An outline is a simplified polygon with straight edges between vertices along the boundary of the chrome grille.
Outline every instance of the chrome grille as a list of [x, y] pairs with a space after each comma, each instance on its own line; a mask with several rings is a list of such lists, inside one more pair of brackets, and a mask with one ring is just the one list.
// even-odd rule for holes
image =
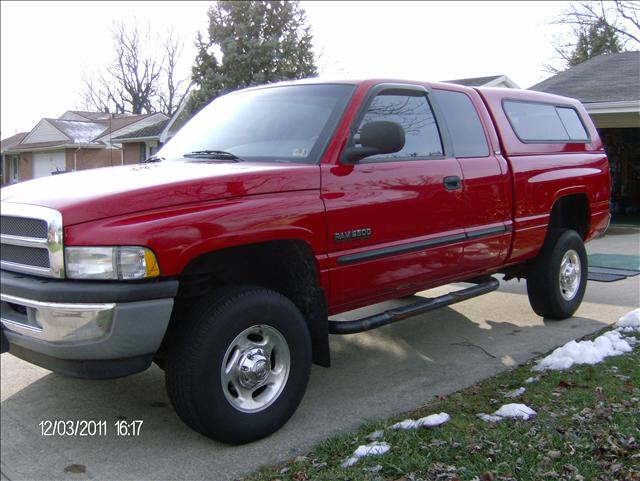
[[14, 217], [2, 215], [0, 218], [0, 233], [4, 235], [20, 236], [25, 237], [38, 238], [47, 239], [47, 222], [43, 220], [18, 217]]
[[0, 250], [1, 252], [1, 259], [2, 261], [48, 269], [50, 267], [49, 254], [47, 250], [42, 248], [29, 247], [7, 244], [3, 244]]
[[43, 276], [60, 278], [64, 277], [64, 268], [62, 216], [58, 211], [49, 208], [6, 202], [2, 202], [0, 207], [2, 212], [0, 231], [0, 264], [2, 269], [19, 272], [23, 272]]

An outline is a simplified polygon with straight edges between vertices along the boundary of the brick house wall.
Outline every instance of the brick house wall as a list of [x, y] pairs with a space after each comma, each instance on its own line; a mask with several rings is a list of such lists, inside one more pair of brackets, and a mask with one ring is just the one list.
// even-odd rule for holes
[[24, 152], [20, 154], [20, 173], [19, 175], [20, 181], [32, 179], [33, 175], [33, 171], [32, 154], [31, 152]]
[[122, 152], [118, 149], [65, 149], [65, 163], [67, 171], [74, 171], [74, 164], [77, 170], [83, 170], [101, 167], [122, 165]]

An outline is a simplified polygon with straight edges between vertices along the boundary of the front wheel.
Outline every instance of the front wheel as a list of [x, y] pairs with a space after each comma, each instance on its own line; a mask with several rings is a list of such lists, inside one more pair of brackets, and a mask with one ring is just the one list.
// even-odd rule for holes
[[[168, 393], [175, 410], [184, 422], [197, 431], [213, 439], [233, 444], [247, 443], [269, 435], [281, 427], [293, 414], [303, 396], [309, 378], [311, 362], [311, 343], [307, 325], [300, 311], [290, 300], [278, 293], [265, 289], [248, 287], [223, 289], [216, 292], [213, 300], [185, 311], [177, 321], [174, 331], [176, 335], [168, 349], [166, 379]], [[181, 325], [185, 331], [179, 333]]]
[[559, 320], [571, 317], [581, 304], [586, 289], [588, 270], [587, 254], [582, 239], [574, 230], [555, 229], [550, 231], [538, 256], [531, 264], [527, 274], [527, 290], [530, 303], [534, 311], [539, 315], [546, 318]]

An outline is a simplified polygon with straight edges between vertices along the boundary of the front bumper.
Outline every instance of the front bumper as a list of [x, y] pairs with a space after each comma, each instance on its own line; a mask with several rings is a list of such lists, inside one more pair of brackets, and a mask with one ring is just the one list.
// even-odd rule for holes
[[147, 283], [92, 282], [49, 280], [1, 270], [1, 318], [3, 342], [12, 354], [40, 366], [71, 376], [97, 378], [119, 377], [146, 369], [160, 346], [168, 325], [178, 287], [178, 281], [159, 281]]

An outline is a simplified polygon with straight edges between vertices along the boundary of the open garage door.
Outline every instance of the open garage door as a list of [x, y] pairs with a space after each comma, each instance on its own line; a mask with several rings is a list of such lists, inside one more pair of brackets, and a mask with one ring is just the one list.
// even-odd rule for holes
[[36, 178], [50, 176], [52, 173], [66, 171], [65, 152], [63, 151], [53, 151], [51, 152], [33, 152], [33, 178]]

